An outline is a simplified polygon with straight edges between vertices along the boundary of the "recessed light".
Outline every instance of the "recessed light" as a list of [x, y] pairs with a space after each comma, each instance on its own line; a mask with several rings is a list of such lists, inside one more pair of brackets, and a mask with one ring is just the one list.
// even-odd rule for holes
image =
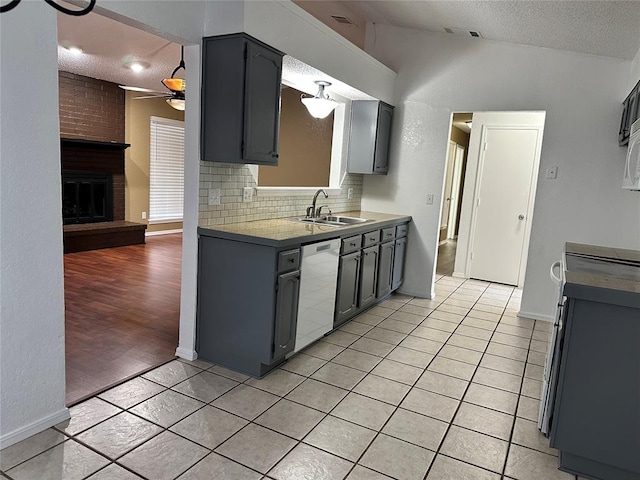
[[146, 62], [142, 61], [133, 61], [126, 64], [125, 63], [125, 67], [130, 69], [136, 73], [138, 73], [148, 68], [149, 68], [150, 64]]
[[83, 53], [83, 49], [81, 47], [63, 42], [61, 44], [62, 47], [71, 53], [75, 55], [79, 55]]

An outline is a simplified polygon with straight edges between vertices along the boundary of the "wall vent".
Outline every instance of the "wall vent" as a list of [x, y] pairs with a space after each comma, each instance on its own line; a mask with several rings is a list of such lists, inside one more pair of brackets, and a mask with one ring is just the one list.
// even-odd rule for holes
[[354, 22], [347, 17], [343, 16], [335, 15], [331, 15], [332, 18], [337, 22], [341, 24], [352, 25], [357, 26]]
[[470, 36], [476, 38], [482, 38], [482, 35], [479, 31], [458, 28], [450, 27], [443, 27], [444, 31], [449, 34], [453, 34], [459, 36], [464, 36], [468, 37]]

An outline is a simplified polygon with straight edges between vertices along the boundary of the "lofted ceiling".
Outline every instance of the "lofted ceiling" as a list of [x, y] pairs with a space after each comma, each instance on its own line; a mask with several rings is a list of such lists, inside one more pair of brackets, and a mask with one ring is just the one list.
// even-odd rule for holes
[[[626, 59], [632, 59], [640, 46], [640, 2], [636, 1], [505, 0], [501, 1], [469, 0], [426, 1], [382, 0], [374, 1], [296, 0], [297, 4], [357, 45], [363, 46], [366, 23], [388, 24], [444, 33], [443, 27], [450, 27], [478, 31], [488, 40], [524, 44]], [[159, 80], [169, 76], [180, 60], [180, 46], [165, 39], [95, 13], [80, 17], [73, 17], [58, 13], [59, 69], [120, 84], [145, 88], [167, 93]], [[290, 85], [308, 93], [315, 93], [313, 80], [323, 79], [323, 73], [294, 60], [285, 58], [284, 77]], [[332, 90], [337, 94], [349, 98], [369, 98], [358, 91], [327, 77], [333, 83]], [[130, 61], [145, 61], [149, 67], [137, 74], [125, 66]], [[72, 54], [65, 46], [77, 46], [83, 49], [82, 54]], [[353, 24], [338, 23], [331, 15], [348, 18]]]
[[[444, 33], [444, 27], [480, 32], [483, 38], [495, 41], [535, 46], [631, 60], [640, 47], [640, 2], [608, 0], [593, 1], [553, 0], [466, 0], [424, 1], [390, 0], [371, 1], [361, 0], [340, 1], [334, 0], [294, 0], [297, 4], [357, 45], [364, 23], [385, 24]], [[354, 25], [349, 26], [341, 25], [331, 15], [344, 16], [353, 20]]]

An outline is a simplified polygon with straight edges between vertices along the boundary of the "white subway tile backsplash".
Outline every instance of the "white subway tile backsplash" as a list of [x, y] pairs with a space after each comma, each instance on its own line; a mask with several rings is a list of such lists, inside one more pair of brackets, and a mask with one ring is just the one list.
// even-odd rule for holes
[[[257, 187], [248, 166], [242, 165], [201, 162], [200, 167], [199, 216], [199, 226], [204, 227], [248, 221], [304, 215], [307, 207], [311, 202], [311, 196], [254, 196], [254, 201], [250, 203], [242, 203], [243, 187]], [[341, 194], [324, 199], [318, 205], [328, 205], [332, 212], [340, 212], [360, 210], [362, 193], [363, 175], [347, 175], [344, 180]], [[208, 206], [208, 191], [213, 188], [221, 188], [220, 205]], [[347, 192], [348, 188], [353, 188], [353, 199], [347, 199]]]

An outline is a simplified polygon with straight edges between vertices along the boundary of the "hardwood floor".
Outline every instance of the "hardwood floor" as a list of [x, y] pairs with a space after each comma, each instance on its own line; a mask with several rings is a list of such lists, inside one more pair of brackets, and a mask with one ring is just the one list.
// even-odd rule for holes
[[75, 253], [64, 255], [65, 288], [66, 344], [66, 402], [70, 405], [126, 379], [174, 358], [178, 342], [181, 268], [181, 233], [148, 237], [146, 245], [137, 245]]
[[450, 276], [453, 274], [457, 244], [457, 240], [448, 240], [438, 247], [438, 253], [436, 269], [436, 273]]

